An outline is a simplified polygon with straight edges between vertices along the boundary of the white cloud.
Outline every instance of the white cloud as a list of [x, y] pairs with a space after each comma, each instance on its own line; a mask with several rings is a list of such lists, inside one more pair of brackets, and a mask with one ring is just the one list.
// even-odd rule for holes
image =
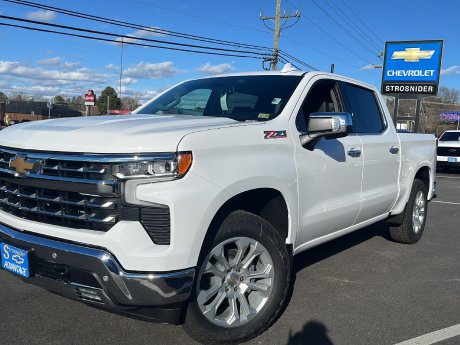
[[115, 70], [119, 69], [119, 67], [114, 65], [115, 64], [111, 63], [105, 66], [105, 68], [109, 70]]
[[56, 12], [48, 10], [44, 11], [39, 10], [39, 11], [28, 12], [25, 17], [30, 20], [42, 21], [46, 22], [50, 22], [56, 19], [57, 15], [56, 16]]
[[158, 63], [153, 63], [141, 62], [135, 65], [130, 67], [122, 73], [127, 77], [142, 79], [157, 79], [162, 78], [176, 74], [178, 71], [174, 67], [173, 62], [169, 61]]
[[68, 84], [77, 81], [106, 82], [108, 76], [96, 73], [88, 69], [83, 68], [73, 71], [50, 70], [40, 67], [32, 67], [24, 63], [12, 61], [0, 61], [0, 75], [10, 76], [32, 80], [52, 80]]
[[137, 80], [133, 78], [128, 77], [126, 78], [122, 78], [121, 80], [121, 84], [124, 85], [130, 85], [138, 82], [137, 81]]
[[460, 74], [460, 66], [455, 65], [445, 69], [441, 69], [441, 75], [445, 75], [454, 74], [452, 73]]
[[376, 68], [374, 64], [369, 64], [367, 65], [366, 65], [362, 67], [359, 69], [360, 71], [367, 70], [372, 70]]
[[55, 66], [60, 65], [63, 61], [64, 60], [60, 57], [53, 57], [55, 58], [51, 58], [38, 61], [37, 63], [41, 65], [51, 66]]
[[[151, 27], [149, 31], [149, 29], [138, 30], [132, 33], [126, 35], [124, 35], [128, 37], [119, 37], [115, 40], [118, 42], [129, 43], [134, 43], [149, 44], [147, 43], [149, 42], [137, 40], [140, 38], [158, 37], [165, 36], [163, 33], [155, 31], [157, 30], [161, 30], [160, 28], [156, 27]], [[110, 44], [115, 44], [117, 45], [119, 43], [112, 43]]]
[[234, 70], [234, 67], [229, 63], [224, 63], [216, 65], [213, 65], [209, 63], [206, 63], [198, 68], [199, 71], [206, 74], [212, 75], [225, 73]]
[[80, 62], [71, 62], [65, 61], [62, 65], [63, 68], [69, 69], [76, 68], [82, 65], [81, 64]]
[[70, 69], [75, 68], [80, 66], [82, 64], [79, 62], [69, 62], [60, 57], [55, 57], [53, 58], [52, 58], [41, 60], [37, 62], [39, 65], [48, 66], [63, 67], [61, 68]]
[[149, 28], [135, 31], [135, 32], [127, 36], [144, 37], [158, 37], [165, 36], [162, 32], [158, 32], [162, 30], [161, 29], [157, 27], [151, 27]]

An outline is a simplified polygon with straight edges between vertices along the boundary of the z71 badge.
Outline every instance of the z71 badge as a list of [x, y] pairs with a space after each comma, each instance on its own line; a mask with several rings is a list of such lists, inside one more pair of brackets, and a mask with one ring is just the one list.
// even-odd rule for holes
[[277, 131], [264, 131], [264, 139], [272, 139], [285, 138], [287, 137], [287, 133], [286, 130], [281, 130]]

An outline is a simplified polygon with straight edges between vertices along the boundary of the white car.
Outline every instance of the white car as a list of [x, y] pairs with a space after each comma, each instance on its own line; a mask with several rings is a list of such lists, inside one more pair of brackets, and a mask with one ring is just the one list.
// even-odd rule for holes
[[443, 133], [440, 137], [438, 141], [437, 152], [437, 168], [439, 169], [448, 170], [454, 168], [460, 168], [460, 130], [450, 130]]
[[416, 243], [421, 237], [425, 226], [428, 203], [433, 194], [436, 148], [434, 135], [397, 133], [382, 97], [374, 87], [339, 75], [317, 72], [284, 71], [234, 74], [186, 81], [171, 88], [127, 116], [74, 118], [19, 124], [0, 132], [0, 240], [33, 256], [19, 267], [24, 279], [71, 298], [106, 308], [175, 323], [185, 314], [185, 327], [191, 336], [203, 343], [242, 342], [257, 336], [275, 322], [283, 309], [291, 280], [293, 256], [320, 244], [382, 220], [388, 220], [392, 239], [405, 243]]

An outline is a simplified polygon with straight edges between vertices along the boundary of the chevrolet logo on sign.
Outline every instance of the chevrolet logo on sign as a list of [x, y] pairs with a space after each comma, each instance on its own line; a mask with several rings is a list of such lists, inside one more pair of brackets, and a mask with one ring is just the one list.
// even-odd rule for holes
[[37, 162], [27, 162], [25, 157], [16, 156], [16, 157], [10, 159], [9, 166], [9, 167], [14, 169], [17, 173], [23, 174], [27, 172], [35, 172], [38, 170], [38, 166]]
[[405, 60], [405, 62], [419, 62], [421, 58], [422, 59], [431, 59], [431, 58], [435, 52], [435, 50], [422, 50], [419, 48], [407, 48], [403, 51], [394, 51], [391, 57], [392, 60]]

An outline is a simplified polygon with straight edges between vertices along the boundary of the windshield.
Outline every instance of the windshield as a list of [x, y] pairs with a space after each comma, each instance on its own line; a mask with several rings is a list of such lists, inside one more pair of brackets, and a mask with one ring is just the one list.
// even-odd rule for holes
[[459, 141], [460, 139], [460, 132], [446, 132], [441, 136], [440, 141]]
[[226, 117], [241, 121], [253, 120], [258, 121], [266, 121], [274, 118], [280, 114], [302, 78], [301, 76], [260, 75], [256, 76], [238, 76], [210, 78], [188, 81], [178, 85], [160, 96], [136, 113], [158, 115], [168, 114], [202, 116]]

